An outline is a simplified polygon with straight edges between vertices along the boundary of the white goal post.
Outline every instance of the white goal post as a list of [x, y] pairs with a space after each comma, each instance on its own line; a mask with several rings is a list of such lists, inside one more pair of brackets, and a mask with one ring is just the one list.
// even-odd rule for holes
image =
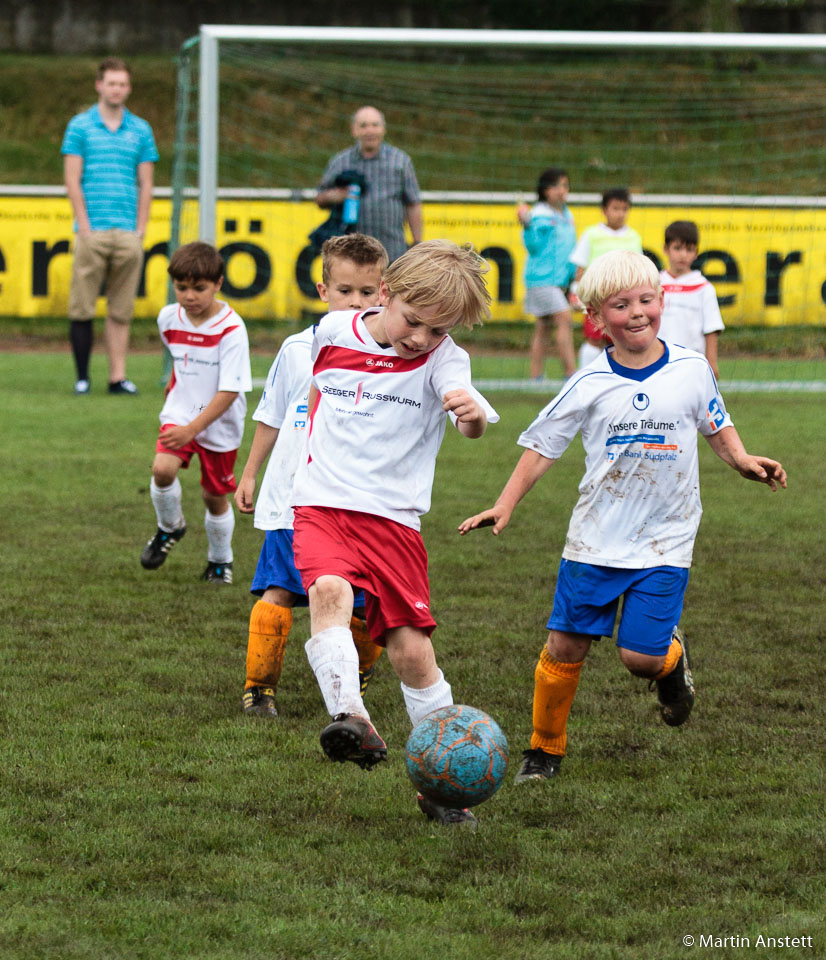
[[544, 50], [630, 49], [634, 50], [816, 52], [826, 51], [826, 35], [654, 32], [487, 30], [278, 26], [202, 25], [200, 29], [199, 142], [199, 232], [202, 239], [215, 242], [215, 212], [218, 193], [218, 151], [220, 42], [230, 40], [247, 40], [296, 45], [397, 45], [401, 47], [521, 49]]

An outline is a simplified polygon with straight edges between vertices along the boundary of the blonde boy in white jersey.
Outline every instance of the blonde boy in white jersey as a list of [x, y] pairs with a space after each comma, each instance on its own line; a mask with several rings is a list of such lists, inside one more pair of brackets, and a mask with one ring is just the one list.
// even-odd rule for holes
[[594, 639], [612, 635], [620, 596], [624, 599], [617, 640], [621, 660], [632, 674], [650, 679], [657, 686], [661, 717], [671, 727], [685, 723], [694, 703], [694, 691], [685, 638], [677, 628], [701, 512], [696, 437], [699, 430], [719, 457], [748, 479], [786, 488], [786, 473], [779, 462], [747, 453], [726, 411], [711, 370], [703, 355], [657, 339], [663, 300], [657, 267], [643, 254], [619, 250], [598, 257], [582, 277], [578, 293], [595, 324], [614, 340], [599, 359], [577, 373], [518, 440], [526, 449], [494, 507], [464, 521], [458, 529], [462, 535], [481, 525], [492, 525], [494, 534], [502, 533], [518, 503], [581, 431], [586, 457], [586, 470], [563, 550], [547, 641], [535, 672], [533, 734], [515, 782], [549, 779], [557, 774], [567, 746], [567, 721], [583, 662]]
[[206, 507], [205, 526], [208, 543], [207, 565], [201, 579], [217, 584], [232, 584], [234, 515], [227, 496], [235, 490], [234, 465], [243, 434], [246, 405], [245, 392], [252, 389], [248, 338], [243, 320], [230, 306], [215, 297], [223, 284], [224, 266], [220, 253], [207, 243], [197, 242], [182, 246], [171, 256], [168, 271], [173, 281], [177, 302], [163, 308], [158, 317], [159, 332], [172, 357], [173, 371], [159, 419], [161, 424], [152, 471], [150, 494], [157, 518], [157, 532], [141, 553], [141, 566], [154, 571], [164, 563], [169, 552], [186, 532], [178, 470], [188, 467], [193, 454], [200, 460], [202, 495]]
[[[294, 476], [303, 450], [308, 419], [308, 398], [312, 373], [311, 353], [315, 324], [285, 340], [270, 369], [265, 388], [253, 418], [257, 423], [255, 435], [234, 498], [240, 513], [255, 514], [254, 526], [267, 532], [250, 591], [259, 598], [251, 610], [242, 708], [247, 715], [277, 717], [276, 697], [295, 606], [306, 606], [308, 601], [293, 555], [293, 511], [290, 504]], [[381, 276], [389, 261], [382, 242], [360, 233], [327, 238], [322, 247], [322, 281], [317, 284], [318, 294], [331, 310], [360, 310], [378, 304]], [[363, 598], [355, 605], [361, 615], [353, 617], [350, 624], [359, 657], [360, 688], [363, 694], [382, 649], [370, 641], [363, 618]], [[269, 457], [257, 500], [255, 493], [256, 478]]]
[[[372, 639], [384, 647], [399, 678], [412, 725], [434, 710], [453, 703], [451, 689], [436, 661], [430, 637], [436, 624], [431, 614], [426, 554], [419, 530], [420, 516], [428, 511], [436, 458], [448, 414], [463, 436], [478, 439], [498, 416], [471, 384], [469, 356], [447, 334], [459, 324], [469, 328], [489, 315], [490, 298], [484, 282], [487, 264], [468, 246], [461, 248], [445, 240], [419, 243], [395, 261], [384, 274], [379, 295], [383, 308], [328, 314], [317, 327], [313, 349], [313, 383], [309, 400], [311, 422], [304, 458], [295, 478], [295, 559], [309, 597], [312, 635], [305, 648], [332, 721], [321, 734], [322, 748], [333, 761], [350, 761], [368, 769], [386, 758], [386, 745], [374, 728], [359, 692], [358, 661], [349, 626], [355, 589], [365, 590], [367, 623]], [[419, 796], [419, 806], [428, 817], [444, 824], [476, 824], [470, 811], [441, 807]]]

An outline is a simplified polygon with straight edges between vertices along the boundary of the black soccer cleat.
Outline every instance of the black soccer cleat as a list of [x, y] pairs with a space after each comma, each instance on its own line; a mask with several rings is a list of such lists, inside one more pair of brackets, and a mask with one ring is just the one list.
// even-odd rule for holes
[[549, 780], [558, 774], [562, 760], [561, 756], [551, 754], [538, 748], [523, 750], [523, 761], [514, 779], [514, 783], [521, 783], [531, 781]]
[[138, 394], [138, 390], [135, 384], [130, 379], [122, 379], [122, 380], [108, 383], [108, 393], [115, 395], [128, 395], [133, 396]]
[[674, 636], [680, 643], [682, 648], [682, 656], [673, 670], [664, 678], [650, 681], [649, 690], [656, 684], [661, 717], [668, 726], [680, 726], [688, 719], [694, 703], [695, 691], [686, 638], [680, 629], [675, 627]]
[[349, 761], [355, 763], [363, 769], [369, 770], [379, 763], [386, 760], [386, 745], [368, 720], [354, 714], [338, 714], [322, 732], [320, 738], [321, 745], [326, 755], [335, 762], [344, 762]]
[[186, 532], [186, 525], [173, 531], [167, 532], [158, 527], [156, 534], [147, 544], [141, 554], [140, 562], [145, 569], [156, 569], [164, 563], [170, 550], [182, 539]]
[[457, 826], [475, 829], [478, 825], [478, 819], [466, 808], [452, 808], [439, 804], [433, 800], [419, 793], [416, 798], [420, 809], [430, 820], [449, 826]]
[[274, 718], [278, 716], [275, 701], [275, 690], [271, 687], [262, 687], [254, 686], [245, 690], [242, 696], [242, 708], [244, 713], [248, 715]]
[[233, 580], [233, 562], [220, 563], [209, 561], [206, 568], [201, 576], [201, 579], [211, 583], [232, 585]]

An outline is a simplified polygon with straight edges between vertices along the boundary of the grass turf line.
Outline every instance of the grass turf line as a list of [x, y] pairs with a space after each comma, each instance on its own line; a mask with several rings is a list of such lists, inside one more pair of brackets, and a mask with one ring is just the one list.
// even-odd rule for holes
[[[284, 669], [278, 724], [251, 723], [239, 713], [251, 579], [262, 536], [244, 516], [235, 526], [236, 584], [218, 591], [197, 581], [206, 554], [197, 473], [181, 475], [190, 533], [159, 572], [142, 571], [137, 557], [155, 525], [147, 491], [160, 403], [156, 356], [129, 359], [140, 397], [72, 396], [67, 354], [0, 354], [8, 501], [3, 521], [0, 737], [0, 952], [6, 960], [129, 958], [421, 958], [423, 950], [455, 960], [684, 957], [686, 934], [807, 935], [824, 944], [822, 795], [826, 720], [821, 688], [822, 596], [819, 411], [809, 397], [741, 397], [728, 404], [749, 449], [779, 457], [790, 471], [790, 489], [775, 495], [740, 478], [701, 444], [703, 517], [683, 622], [692, 641], [699, 701], [687, 726], [674, 731], [659, 722], [654, 694], [620, 667], [610, 642], [599, 643], [586, 665], [570, 723], [570, 757], [553, 789], [514, 788], [511, 778], [530, 731], [532, 676], [582, 459], [578, 441], [529, 496], [504, 535], [456, 536], [458, 521], [494, 500], [519, 455], [515, 440], [542, 400], [513, 394], [493, 397], [503, 421], [473, 444], [448, 431], [437, 468], [434, 507], [422, 528], [430, 553], [437, 650], [457, 699], [490, 710], [510, 738], [513, 766], [503, 789], [479, 810], [481, 829], [473, 836], [442, 831], [421, 818], [404, 772], [403, 747], [408, 725], [395, 677], [384, 659], [368, 695], [370, 710], [390, 749], [388, 764], [369, 775], [325, 761], [317, 741], [325, 713], [303, 653], [307, 614], [297, 614]], [[94, 355], [93, 383], [103, 383], [103, 359]]]

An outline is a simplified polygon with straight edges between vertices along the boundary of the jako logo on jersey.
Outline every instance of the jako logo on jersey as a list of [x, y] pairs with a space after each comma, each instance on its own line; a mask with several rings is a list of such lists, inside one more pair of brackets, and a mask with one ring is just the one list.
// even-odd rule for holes
[[650, 404], [650, 398], [644, 393], [639, 393], [634, 396], [633, 405], [638, 411], [642, 411], [648, 408]]
[[392, 369], [395, 367], [392, 361], [386, 360], [373, 360], [372, 358], [368, 358], [364, 363], [368, 366], [376, 366], [376, 367]]
[[421, 601], [416, 601], [414, 606], [418, 609], [423, 610], [427, 610], [429, 606], [425, 603]]

